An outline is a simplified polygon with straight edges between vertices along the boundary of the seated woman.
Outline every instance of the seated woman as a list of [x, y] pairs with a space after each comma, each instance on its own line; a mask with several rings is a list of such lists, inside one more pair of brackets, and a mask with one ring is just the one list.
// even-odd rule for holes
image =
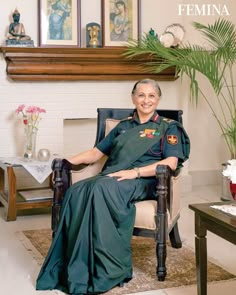
[[108, 159], [101, 173], [96, 176], [77, 182], [68, 189], [64, 199], [58, 229], [38, 277], [36, 286], [37, 290], [58, 289], [70, 294], [99, 294], [107, 291], [132, 279], [132, 265], [131, 240], [135, 217], [135, 202], [146, 199], [153, 199], [152, 190], [155, 186], [155, 174], [156, 166], [160, 164], [168, 165], [173, 171], [188, 159], [189, 151], [189, 139], [181, 124], [175, 121], [160, 117], [156, 111], [161, 95], [161, 91], [157, 82], [149, 79], [145, 79], [135, 84], [132, 91], [132, 99], [135, 109], [132, 117], [123, 120], [94, 148], [79, 154], [68, 160], [75, 164], [84, 163], [88, 164], [93, 163], [107, 154]]
[[23, 24], [21, 23], [19, 23], [20, 18], [20, 14], [16, 8], [15, 11], [13, 13], [13, 18], [14, 22], [10, 24], [9, 29], [9, 33], [7, 37], [10, 40], [31, 40], [31, 38], [25, 34], [25, 29]]
[[118, 1], [114, 3], [118, 11], [113, 20], [113, 28], [111, 32], [110, 37], [111, 41], [128, 41], [129, 35], [130, 26], [127, 13], [126, 5], [124, 1]]

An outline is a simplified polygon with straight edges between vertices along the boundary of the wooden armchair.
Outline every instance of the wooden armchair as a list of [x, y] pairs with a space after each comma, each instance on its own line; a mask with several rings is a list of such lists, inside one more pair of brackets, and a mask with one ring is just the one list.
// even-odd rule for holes
[[[177, 221], [179, 217], [179, 185], [180, 173], [174, 173], [167, 165], [158, 165], [156, 169], [156, 200], [147, 200], [136, 203], [136, 216], [133, 234], [136, 236], [153, 237], [156, 242], [157, 268], [158, 281], [164, 281], [166, 276], [166, 242], [169, 235], [172, 247], [177, 248], [182, 248], [182, 243], [179, 234]], [[52, 169], [54, 173], [54, 193], [52, 209], [52, 230], [54, 236], [57, 228], [63, 196], [70, 185], [79, 180], [95, 175], [101, 171], [102, 167], [105, 162], [106, 157], [98, 162], [91, 165], [73, 165], [65, 159], [55, 159], [52, 164]], [[95, 144], [101, 141], [104, 137], [120, 120], [128, 117], [132, 113], [132, 109], [117, 109], [97, 108], [98, 115], [97, 120], [97, 132]], [[182, 123], [182, 110], [158, 110], [159, 115], [178, 121]]]

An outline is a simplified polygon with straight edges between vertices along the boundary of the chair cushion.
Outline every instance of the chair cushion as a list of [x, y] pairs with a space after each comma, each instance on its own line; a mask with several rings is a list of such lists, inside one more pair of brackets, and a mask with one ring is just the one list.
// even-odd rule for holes
[[116, 128], [116, 126], [120, 121], [121, 120], [111, 119], [106, 119], [105, 135], [106, 136], [115, 126]]
[[[154, 200], [146, 200], [144, 201], [140, 201], [135, 204], [136, 208], [136, 210], [135, 227], [139, 228], [148, 229], [154, 229], [156, 228], [155, 221], [157, 209], [157, 202]], [[167, 211], [168, 219], [168, 227], [175, 223], [176, 219], [178, 219], [180, 211], [180, 184], [181, 174], [179, 174], [179, 175], [175, 177], [171, 177], [171, 181], [170, 206], [170, 211]]]
[[[155, 218], [156, 218], [157, 206], [157, 201], [153, 200], [144, 200], [146, 201], [141, 201], [136, 203], [135, 205], [136, 209], [136, 214], [135, 223], [134, 227], [138, 228], [154, 230], [156, 229]], [[172, 223], [171, 222], [169, 214], [169, 212], [167, 212], [168, 216], [168, 224]]]

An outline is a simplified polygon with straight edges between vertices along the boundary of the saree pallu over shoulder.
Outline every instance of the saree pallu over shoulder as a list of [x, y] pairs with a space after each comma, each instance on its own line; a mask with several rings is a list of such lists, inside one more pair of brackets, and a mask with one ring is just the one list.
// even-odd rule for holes
[[[156, 143], [158, 143], [165, 134], [167, 130], [171, 125], [175, 125], [179, 128], [181, 137], [181, 143], [183, 147], [184, 161], [188, 159], [189, 154], [190, 150], [190, 143], [189, 138], [183, 127], [179, 122], [162, 117], [161, 116], [159, 122], [149, 122], [146, 124], [139, 125], [133, 128], [127, 130], [123, 133], [118, 136], [114, 141], [114, 147], [111, 155], [106, 163], [102, 172], [103, 175], [125, 169], [129, 169], [134, 162], [138, 159], [149, 149]], [[141, 136], [146, 133], [147, 136]]]
[[[150, 122], [147, 124], [142, 124], [130, 129], [125, 131], [125, 132], [120, 134], [114, 141], [114, 147], [112, 150], [112, 154], [109, 158], [104, 167], [102, 174], [106, 174], [115, 172], [124, 169], [128, 169], [132, 163], [133, 163], [139, 158], [152, 146], [162, 138], [165, 126], [161, 124], [161, 125], [154, 122]], [[142, 134], [149, 131], [152, 132], [149, 130], [153, 130], [153, 136], [148, 136], [142, 137]]]

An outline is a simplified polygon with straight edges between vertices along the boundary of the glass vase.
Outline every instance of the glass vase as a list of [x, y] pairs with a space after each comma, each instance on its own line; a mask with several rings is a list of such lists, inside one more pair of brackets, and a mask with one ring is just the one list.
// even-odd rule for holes
[[28, 128], [25, 129], [25, 137], [24, 152], [23, 157], [25, 161], [33, 161], [31, 160], [35, 159], [36, 151], [36, 145], [37, 129], [28, 127]]

